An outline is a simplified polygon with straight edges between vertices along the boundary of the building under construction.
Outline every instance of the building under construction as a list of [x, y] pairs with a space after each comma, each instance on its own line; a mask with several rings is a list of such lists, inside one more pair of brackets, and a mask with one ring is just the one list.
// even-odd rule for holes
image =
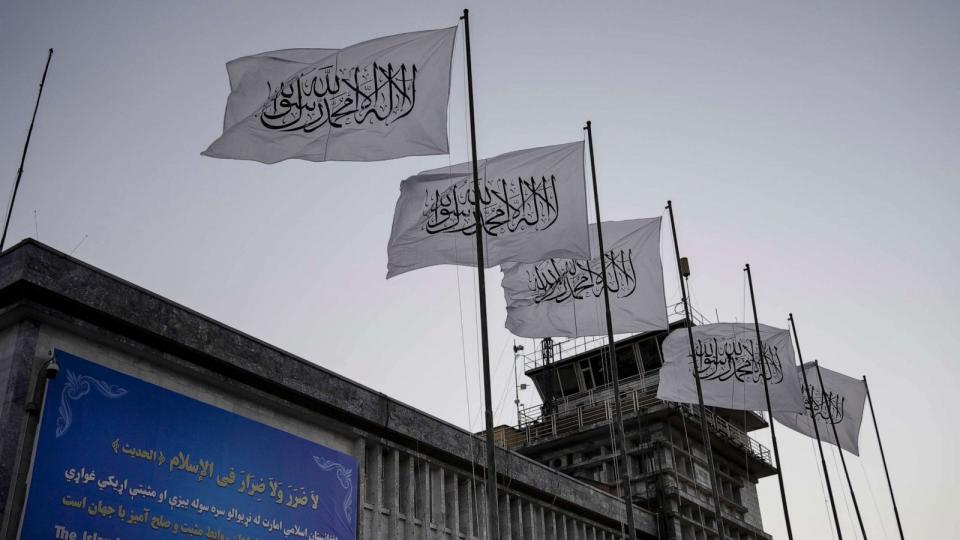
[[[518, 426], [500, 426], [497, 442], [557, 470], [620, 496], [620, 456], [614, 430], [614, 407], [620, 406], [626, 435], [628, 472], [635, 504], [657, 515], [660, 539], [704, 540], [718, 538], [718, 521], [714, 510], [710, 472], [701, 433], [697, 406], [665, 402], [656, 398], [661, 360], [661, 345], [668, 332], [638, 334], [615, 343], [621, 396], [614, 400], [605, 338], [560, 341], [542, 340], [535, 351], [518, 357], [540, 396], [542, 405], [518, 409]], [[777, 474], [770, 451], [747, 434], [768, 424], [756, 413], [707, 407], [707, 421], [717, 472], [725, 538], [748, 540], [771, 538], [763, 529], [757, 492], [758, 479]]]

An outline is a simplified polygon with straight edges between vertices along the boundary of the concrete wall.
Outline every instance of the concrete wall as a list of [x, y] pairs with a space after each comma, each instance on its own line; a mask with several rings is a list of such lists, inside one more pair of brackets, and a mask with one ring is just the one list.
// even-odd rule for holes
[[748, 508], [747, 512], [744, 516], [744, 521], [759, 529], [763, 528], [762, 519], [756, 482], [745, 481], [744, 486], [741, 490], [741, 501], [744, 506]]

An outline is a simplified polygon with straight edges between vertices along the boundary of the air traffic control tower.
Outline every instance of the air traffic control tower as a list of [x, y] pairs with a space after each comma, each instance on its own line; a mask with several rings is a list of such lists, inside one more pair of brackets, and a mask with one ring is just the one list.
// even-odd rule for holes
[[[660, 538], [664, 540], [712, 540], [718, 538], [709, 471], [697, 405], [667, 403], [656, 398], [662, 343], [668, 332], [662, 331], [634, 335], [616, 343], [621, 396], [615, 400], [608, 372], [606, 338], [591, 338], [562, 341], [542, 340], [535, 351], [521, 357], [526, 375], [532, 380], [543, 404], [518, 410], [518, 425], [499, 427], [497, 443], [613, 494], [617, 493], [619, 459], [613, 421], [615, 407], [620, 406], [626, 435], [630, 482], [635, 504], [657, 515]], [[763, 530], [756, 485], [760, 478], [776, 474], [770, 451], [747, 434], [768, 424], [756, 413], [707, 407], [706, 414], [719, 481], [725, 538], [740, 540], [770, 539]], [[683, 321], [671, 324], [671, 329], [683, 328]]]
[[[0, 539], [114, 540], [193, 537], [220, 540], [305, 538], [311, 540], [472, 540], [486, 538], [482, 439], [321, 367], [325, 358], [302, 359], [37, 242], [28, 239], [0, 254]], [[562, 384], [554, 389], [556, 411], [522, 425], [522, 440], [497, 451], [500, 538], [506, 540], [613, 540], [619, 538], [626, 508], [609, 490], [609, 446], [605, 442], [602, 387], [583, 387], [584, 367], [591, 366], [590, 354], [546, 365], [531, 365], [530, 373], [546, 393], [545, 375], [554, 371]], [[669, 523], [688, 531], [697, 519], [699, 460], [690, 461], [678, 410], [646, 401], [655, 361], [651, 369], [626, 375], [644, 418], [658, 418], [631, 431], [636, 483], [641, 493], [633, 510], [639, 539], [658, 538], [657, 508], [670, 512]], [[772, 471], [765, 454], [746, 453], [733, 442], [716, 450], [724, 457], [728, 527], [759, 531], [753, 480]], [[714, 425], [747, 442], [734, 416], [718, 414]], [[647, 339], [623, 344], [642, 351]], [[751, 416], [749, 428], [761, 425]]]

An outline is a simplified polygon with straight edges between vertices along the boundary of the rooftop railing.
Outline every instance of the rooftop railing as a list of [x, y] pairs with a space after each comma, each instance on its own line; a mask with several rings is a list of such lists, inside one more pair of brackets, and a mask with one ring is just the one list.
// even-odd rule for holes
[[[528, 407], [520, 411], [520, 422], [518, 429], [503, 433], [502, 444], [511, 449], [531, 445], [548, 439], [569, 435], [613, 421], [615, 408], [612, 389], [608, 386], [555, 401], [553, 405], [554, 411], [549, 414], [543, 414], [541, 406]], [[693, 405], [661, 401], [656, 396], [656, 388], [659, 382], [658, 372], [649, 372], [629, 379], [624, 379], [619, 402], [621, 413], [626, 419], [639, 411], [661, 406], [673, 408], [699, 423], [699, 408]], [[705, 412], [708, 426], [714, 435], [743, 450], [754, 458], [773, 466], [770, 450], [749, 436], [742, 430], [707, 408]]]
[[[524, 371], [528, 371], [546, 364], [545, 358], [549, 357], [555, 362], [599, 348], [607, 344], [608, 340], [606, 336], [591, 336], [578, 338], [558, 338], [552, 341], [552, 356], [545, 353], [542, 340], [535, 340], [534, 350], [521, 356], [523, 360]], [[667, 305], [668, 319], [672, 322], [683, 319], [683, 307], [681, 303]], [[691, 317], [695, 325], [709, 324], [710, 320], [691, 307]], [[634, 333], [614, 336], [621, 339], [638, 335]]]

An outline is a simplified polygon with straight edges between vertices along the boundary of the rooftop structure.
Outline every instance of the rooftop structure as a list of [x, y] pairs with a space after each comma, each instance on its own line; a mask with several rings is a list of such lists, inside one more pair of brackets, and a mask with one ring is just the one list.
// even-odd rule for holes
[[[605, 337], [561, 341], [543, 340], [535, 350], [522, 357], [525, 373], [533, 382], [543, 404], [518, 409], [518, 425], [499, 429], [498, 443], [617, 495], [619, 472], [613, 425], [615, 407], [620, 407], [623, 417], [634, 503], [658, 515], [661, 539], [711, 539], [719, 537], [710, 488], [710, 475], [700, 428], [699, 408], [695, 405], [664, 402], [656, 398], [661, 360], [661, 345], [668, 332], [664, 331], [631, 336], [616, 342], [621, 396], [614, 398]], [[756, 413], [708, 407], [706, 413], [718, 474], [726, 537], [746, 540], [771, 538], [763, 530], [756, 487], [758, 479], [777, 473], [769, 450], [747, 434], [768, 424]], [[670, 329], [683, 328], [683, 322], [673, 322]]]

